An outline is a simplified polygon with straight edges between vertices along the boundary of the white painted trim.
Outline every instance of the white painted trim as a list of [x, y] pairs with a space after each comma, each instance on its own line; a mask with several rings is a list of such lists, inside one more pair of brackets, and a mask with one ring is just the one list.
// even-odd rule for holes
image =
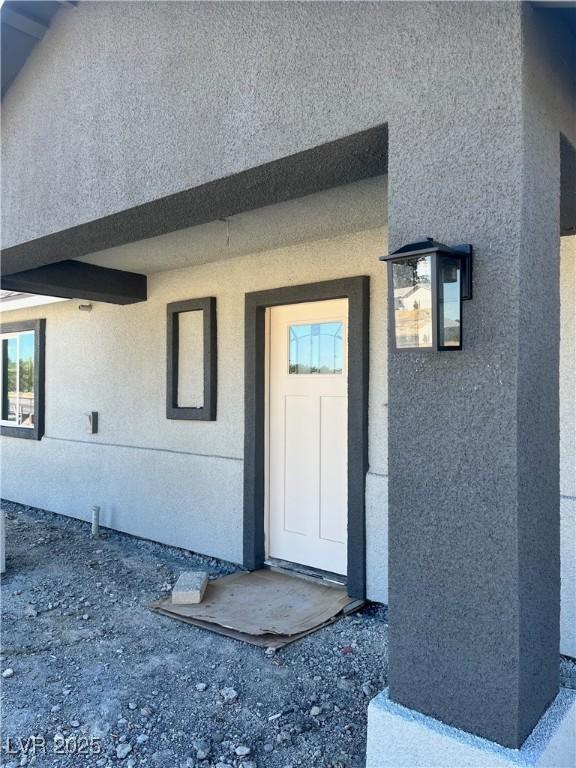
[[265, 405], [264, 450], [265, 472], [264, 507], [264, 544], [265, 560], [269, 560], [270, 526], [270, 415], [270, 344], [271, 312], [270, 308], [266, 308], [265, 313], [265, 361], [264, 365], [265, 377]]

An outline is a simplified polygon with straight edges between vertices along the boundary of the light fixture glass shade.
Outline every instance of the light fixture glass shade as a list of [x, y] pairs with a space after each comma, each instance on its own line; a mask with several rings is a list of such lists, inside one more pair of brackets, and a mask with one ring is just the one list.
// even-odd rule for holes
[[461, 348], [461, 260], [450, 256], [438, 255], [438, 318], [439, 348]]
[[408, 258], [392, 262], [393, 295], [396, 345], [397, 349], [414, 348], [431, 348], [433, 344], [432, 281], [432, 257], [428, 255], [415, 258]]

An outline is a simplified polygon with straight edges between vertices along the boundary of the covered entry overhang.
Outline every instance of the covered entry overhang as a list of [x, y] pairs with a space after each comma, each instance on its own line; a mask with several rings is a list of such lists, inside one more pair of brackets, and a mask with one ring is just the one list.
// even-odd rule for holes
[[118, 270], [114, 257], [125, 255], [118, 251], [110, 251], [125, 245], [216, 221], [226, 221], [233, 216], [386, 173], [388, 140], [386, 125], [380, 125], [337, 140], [130, 209], [22, 244], [2, 250], [1, 290], [124, 304], [146, 301], [147, 296], [146, 275], [139, 272], [137, 262], [133, 271]]
[[[226, 222], [233, 216], [386, 173], [388, 168], [388, 131], [386, 123], [360, 132], [196, 187], [59, 232], [3, 249], [1, 253], [0, 290], [11, 292], [123, 304], [145, 301], [147, 297], [147, 271], [138, 259], [129, 258], [130, 268], [125, 269], [126, 254], [122, 246], [213, 222]], [[568, 235], [576, 233], [576, 148], [561, 134], [560, 139], [561, 188], [560, 193], [560, 235]]]

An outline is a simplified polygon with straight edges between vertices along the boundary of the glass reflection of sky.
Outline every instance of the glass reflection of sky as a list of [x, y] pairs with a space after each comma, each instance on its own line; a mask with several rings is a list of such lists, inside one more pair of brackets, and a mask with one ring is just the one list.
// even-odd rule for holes
[[12, 338], [4, 339], [3, 342], [3, 359], [5, 359], [8, 365], [16, 363], [17, 353], [17, 341], [16, 336]]
[[417, 260], [417, 279], [429, 282], [431, 278], [431, 262], [430, 258], [425, 257]]
[[21, 361], [33, 360], [34, 356], [34, 334], [32, 331], [31, 333], [21, 334], [20, 337], [20, 354], [19, 356]]
[[339, 322], [293, 325], [289, 329], [289, 372], [298, 374], [315, 373], [328, 374], [341, 373], [343, 369], [343, 323]]
[[2, 338], [2, 360], [3, 394], [1, 406], [1, 416], [2, 420], [24, 427], [33, 427], [34, 409], [34, 356], [35, 336], [33, 331]]
[[461, 291], [460, 280], [460, 266], [452, 260], [445, 259], [440, 265], [441, 305], [442, 316], [444, 321], [460, 322], [460, 295]]
[[460, 309], [460, 283], [458, 281], [453, 283], [444, 283], [443, 288], [443, 296], [444, 318], [450, 320], [459, 321]]

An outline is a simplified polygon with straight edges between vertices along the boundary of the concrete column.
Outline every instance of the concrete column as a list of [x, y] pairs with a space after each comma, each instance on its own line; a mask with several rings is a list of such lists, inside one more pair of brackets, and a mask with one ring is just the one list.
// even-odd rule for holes
[[450, 88], [414, 103], [390, 123], [389, 212], [390, 250], [426, 235], [447, 243], [468, 242], [474, 245], [474, 300], [464, 303], [463, 352], [397, 354], [389, 344], [389, 466], [390, 698], [395, 702], [514, 749], [523, 742], [558, 691], [559, 620], [559, 435], [558, 431], [559, 309], [559, 131], [523, 102], [519, 50], [511, 48], [509, 65], [502, 68], [501, 89], [485, 103], [476, 91], [474, 100], [449, 98]]

